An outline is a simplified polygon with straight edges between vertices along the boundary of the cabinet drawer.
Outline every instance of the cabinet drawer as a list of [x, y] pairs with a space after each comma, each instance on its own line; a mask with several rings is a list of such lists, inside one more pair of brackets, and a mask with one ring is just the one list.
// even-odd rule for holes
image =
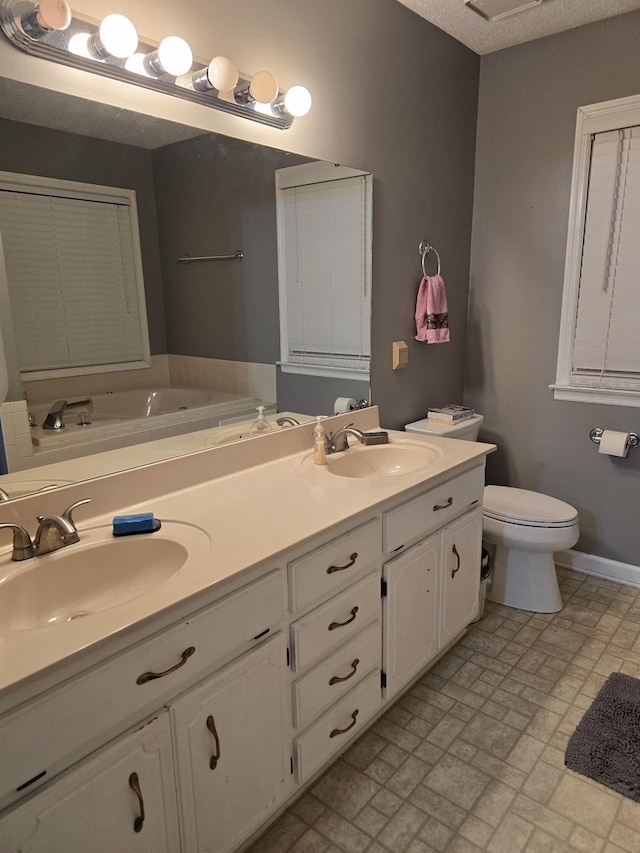
[[[255, 638], [280, 619], [286, 611], [285, 572], [275, 571], [167, 630], [71, 681], [0, 720], [0, 741], [3, 745], [0, 767], [0, 802], [6, 797], [15, 800], [17, 787], [43, 782], [139, 720], [161, 707], [163, 703], [259, 642]], [[159, 677], [138, 681], [145, 673], [165, 674]]]
[[381, 623], [377, 620], [361, 632], [293, 684], [293, 702], [294, 724], [299, 730], [304, 728], [357, 684], [374, 667], [379, 669], [381, 664]]
[[346, 641], [370, 622], [380, 617], [381, 605], [380, 576], [376, 571], [353, 585], [294, 623], [291, 628], [294, 653], [294, 670], [299, 671], [324, 656], [331, 650]]
[[399, 506], [383, 515], [383, 548], [386, 553], [391, 553], [444, 526], [460, 515], [475, 503], [481, 505], [484, 486], [484, 466], [481, 465]]
[[290, 609], [292, 613], [304, 612], [316, 603], [325, 600], [347, 587], [370, 570], [380, 554], [381, 537], [379, 520], [375, 519], [359, 527], [304, 556], [289, 563], [290, 599]]
[[376, 669], [372, 672], [358, 685], [350, 691], [315, 723], [294, 741], [298, 782], [303, 782], [325, 763], [338, 750], [363, 728], [380, 707], [381, 701], [380, 672]]

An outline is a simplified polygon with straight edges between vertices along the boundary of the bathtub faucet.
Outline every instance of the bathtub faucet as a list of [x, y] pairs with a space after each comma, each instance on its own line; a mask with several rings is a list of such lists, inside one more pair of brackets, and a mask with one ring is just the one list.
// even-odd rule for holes
[[63, 429], [65, 426], [62, 417], [65, 408], [71, 408], [89, 405], [92, 402], [90, 398], [83, 399], [70, 402], [66, 400], [59, 400], [52, 404], [43, 424], [43, 429], [49, 430], [54, 429]]
[[65, 428], [65, 425], [62, 419], [62, 415], [67, 405], [67, 400], [57, 400], [51, 407], [46, 417], [42, 427], [45, 430], [57, 430]]

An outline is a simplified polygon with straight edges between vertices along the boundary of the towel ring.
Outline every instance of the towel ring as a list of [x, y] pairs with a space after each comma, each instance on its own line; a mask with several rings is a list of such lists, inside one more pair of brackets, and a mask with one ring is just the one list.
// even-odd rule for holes
[[425, 261], [427, 256], [432, 252], [435, 254], [437, 261], [437, 270], [436, 274], [440, 276], [441, 267], [441, 263], [439, 254], [434, 246], [433, 246], [426, 241], [421, 241], [419, 245], [419, 250], [421, 257], [422, 270], [425, 279], [428, 275], [425, 268]]

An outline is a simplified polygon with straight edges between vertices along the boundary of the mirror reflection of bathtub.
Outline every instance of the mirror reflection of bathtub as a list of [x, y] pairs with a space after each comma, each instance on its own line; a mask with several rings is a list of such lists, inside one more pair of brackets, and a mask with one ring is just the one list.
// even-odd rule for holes
[[174, 387], [168, 388], [131, 390], [70, 399], [63, 415], [64, 429], [42, 429], [51, 404], [29, 407], [37, 425], [31, 429], [32, 441], [37, 447], [48, 450], [86, 444], [97, 444], [96, 451], [113, 449], [113, 440], [135, 437], [137, 442], [168, 437], [227, 424], [232, 420], [252, 418], [258, 405], [265, 405], [267, 412], [275, 411], [275, 404], [251, 396], [228, 392]]
[[[236, 412], [218, 416], [220, 425], [205, 429], [199, 427], [189, 430], [188, 425], [178, 424], [167, 428], [181, 430], [165, 438], [155, 439], [155, 428], [151, 440], [131, 435], [120, 438], [109, 438], [102, 442], [111, 449], [79, 456], [0, 476], [0, 501], [18, 498], [34, 493], [109, 474], [116, 470], [122, 470], [213, 447], [253, 438], [252, 427], [258, 414], [253, 409], [249, 415]], [[291, 419], [301, 424], [315, 421], [315, 417], [291, 411], [277, 413], [270, 407], [271, 411], [264, 416], [273, 432], [291, 428]], [[164, 415], [154, 415], [153, 419], [172, 417], [169, 413]], [[189, 411], [199, 412], [197, 407]], [[183, 411], [174, 414], [184, 415]]]

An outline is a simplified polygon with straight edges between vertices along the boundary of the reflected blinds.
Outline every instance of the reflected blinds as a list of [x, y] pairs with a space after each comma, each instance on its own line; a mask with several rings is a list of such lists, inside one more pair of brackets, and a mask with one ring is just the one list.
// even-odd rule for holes
[[357, 176], [338, 180], [292, 187], [283, 190], [283, 220], [284, 274], [286, 285], [287, 352], [283, 354], [283, 362], [348, 369], [368, 373], [370, 357], [370, 280], [369, 235], [371, 226], [366, 198], [366, 176]]
[[593, 134], [576, 322], [574, 337], [572, 371], [573, 383], [585, 386], [640, 390], [640, 126]]
[[140, 361], [144, 355], [129, 206], [125, 203], [113, 203], [84, 198], [59, 196], [27, 191], [0, 190], [0, 233], [3, 241], [10, 298], [21, 371], [25, 372]]

